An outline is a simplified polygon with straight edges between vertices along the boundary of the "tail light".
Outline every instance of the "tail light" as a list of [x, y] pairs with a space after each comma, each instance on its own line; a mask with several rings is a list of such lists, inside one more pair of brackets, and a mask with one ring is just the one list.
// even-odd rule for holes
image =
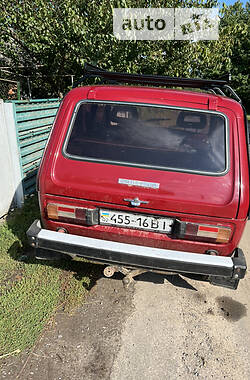
[[46, 209], [48, 218], [54, 220], [62, 221], [72, 223], [86, 225], [93, 225], [98, 224], [98, 209], [94, 208], [93, 209], [67, 205], [63, 204], [52, 203], [48, 203]]
[[215, 243], [228, 243], [231, 237], [232, 231], [230, 227], [222, 226], [210, 225], [187, 222], [184, 222], [176, 220], [174, 227], [174, 237], [180, 239], [200, 241]]

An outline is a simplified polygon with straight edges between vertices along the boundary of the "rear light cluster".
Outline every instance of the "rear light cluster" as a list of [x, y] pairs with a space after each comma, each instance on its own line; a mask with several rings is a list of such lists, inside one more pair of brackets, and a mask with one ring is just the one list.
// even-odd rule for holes
[[[174, 223], [170, 237], [180, 239], [214, 243], [228, 243], [232, 235], [232, 231], [230, 227], [187, 222], [176, 219]], [[48, 203], [46, 208], [47, 216], [50, 219], [68, 223], [71, 223], [83, 225], [95, 225], [99, 223], [99, 214], [97, 208], [87, 208], [55, 203]]]
[[54, 220], [62, 221], [70, 223], [85, 225], [93, 225], [98, 224], [98, 209], [84, 208], [83, 207], [71, 206], [62, 204], [52, 203], [48, 203], [46, 209], [48, 218]]
[[182, 239], [200, 241], [215, 243], [228, 243], [231, 237], [232, 232], [230, 227], [222, 226], [208, 225], [188, 222], [184, 222], [176, 220], [174, 225], [174, 229], [173, 233], [175, 238]]

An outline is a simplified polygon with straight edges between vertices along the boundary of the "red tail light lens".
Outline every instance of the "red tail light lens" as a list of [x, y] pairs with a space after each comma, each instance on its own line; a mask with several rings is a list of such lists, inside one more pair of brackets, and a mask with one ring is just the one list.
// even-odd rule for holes
[[223, 226], [209, 225], [194, 223], [188, 222], [184, 222], [176, 221], [174, 229], [174, 234], [176, 238], [190, 240], [201, 241], [215, 243], [228, 243], [231, 237], [232, 231], [230, 227]]
[[93, 209], [74, 206], [62, 204], [52, 203], [48, 203], [46, 209], [48, 218], [54, 220], [62, 221], [72, 223], [86, 225], [93, 225], [98, 224], [98, 209]]

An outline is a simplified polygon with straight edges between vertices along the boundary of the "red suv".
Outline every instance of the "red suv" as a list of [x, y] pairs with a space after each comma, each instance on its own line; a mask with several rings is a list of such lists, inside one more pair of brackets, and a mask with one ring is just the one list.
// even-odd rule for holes
[[[38, 186], [41, 214], [41, 221], [35, 221], [27, 232], [32, 246], [36, 248], [36, 257], [53, 259], [59, 255], [78, 256], [111, 265], [104, 270], [107, 277], [119, 270], [130, 278], [144, 271], [205, 274], [211, 283], [236, 289], [239, 281], [246, 273], [246, 264], [243, 252], [237, 247], [247, 221], [249, 209], [249, 173], [247, 124], [243, 108], [235, 92], [223, 81], [172, 78], [159, 76], [107, 72], [88, 65], [84, 79], [94, 76], [113, 83], [74, 88], [66, 95], [61, 104], [41, 164], [38, 177]], [[203, 91], [159, 88], [155, 86], [187, 87]], [[224, 95], [230, 92], [236, 100]], [[124, 83], [137, 84], [132, 87]]]

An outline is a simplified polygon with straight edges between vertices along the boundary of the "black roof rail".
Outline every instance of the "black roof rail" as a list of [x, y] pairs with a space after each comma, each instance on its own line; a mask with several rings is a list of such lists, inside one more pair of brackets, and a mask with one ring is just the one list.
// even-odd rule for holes
[[203, 89], [208, 91], [217, 92], [224, 95], [223, 89], [226, 89], [237, 101], [241, 103], [240, 99], [233, 89], [229, 86], [227, 81], [223, 80], [217, 80], [194, 78], [184, 78], [164, 76], [144, 74], [136, 74], [113, 72], [107, 71], [101, 68], [85, 63], [84, 69], [84, 73], [83, 77], [73, 84], [73, 88], [77, 87], [77, 86], [85, 81], [89, 78], [93, 77], [97, 78], [98, 77], [105, 81], [118, 84], [121, 83], [128, 83], [145, 85], [162, 86], [170, 86], [179, 87], [196, 88]]

